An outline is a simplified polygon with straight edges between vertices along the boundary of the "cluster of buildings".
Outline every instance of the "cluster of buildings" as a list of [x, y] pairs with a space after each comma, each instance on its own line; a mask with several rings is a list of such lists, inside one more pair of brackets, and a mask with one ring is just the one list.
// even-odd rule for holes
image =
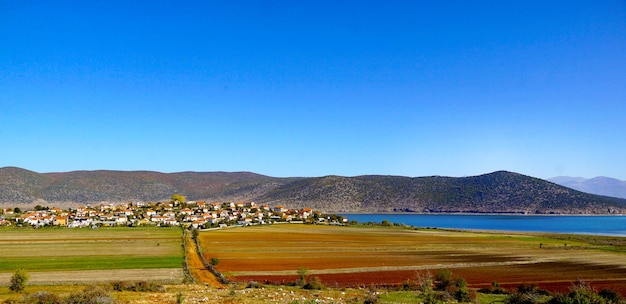
[[282, 206], [271, 207], [267, 205], [258, 205], [254, 202], [222, 203], [215, 202], [211, 203], [200, 201], [181, 202], [177, 201], [158, 203], [128, 203], [119, 205], [103, 204], [96, 206], [83, 206], [66, 210], [38, 206], [33, 210], [26, 211], [22, 213], [16, 209], [0, 209], [0, 225], [7, 225], [14, 224], [23, 226], [28, 225], [36, 227], [55, 226], [60, 226], [72, 228], [102, 226], [142, 226], [146, 225], [163, 226], [190, 226], [197, 229], [238, 225], [242, 226], [286, 222], [341, 224], [346, 220], [336, 216], [326, 217], [310, 208], [296, 209], [288, 209]]

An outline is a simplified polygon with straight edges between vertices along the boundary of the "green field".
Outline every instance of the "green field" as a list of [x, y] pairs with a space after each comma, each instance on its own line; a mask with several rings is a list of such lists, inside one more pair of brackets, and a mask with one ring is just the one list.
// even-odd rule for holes
[[[166, 228], [145, 227], [141, 228], [59, 229], [52, 228], [48, 229], [6, 228], [0, 229], [0, 277], [5, 277], [21, 267], [31, 273], [34, 281], [40, 283], [46, 283], [45, 278], [50, 278], [49, 272], [57, 273], [50, 283], [80, 280], [81, 277], [90, 277], [89, 272], [100, 271], [101, 279], [115, 279], [121, 272], [115, 270], [148, 270], [153, 269], [157, 272], [166, 273], [172, 273], [164, 269], [174, 269], [179, 273], [183, 259], [183, 254], [181, 246], [181, 228]], [[110, 271], [110, 276], [101, 271]]]

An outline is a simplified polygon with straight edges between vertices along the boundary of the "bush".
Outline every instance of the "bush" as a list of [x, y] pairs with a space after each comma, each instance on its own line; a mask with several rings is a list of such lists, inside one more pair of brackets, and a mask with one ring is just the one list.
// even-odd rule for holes
[[548, 303], [553, 304], [569, 304], [573, 303], [588, 304], [604, 304], [606, 303], [605, 299], [593, 291], [593, 289], [587, 284], [581, 280], [577, 280], [570, 289], [570, 292], [567, 294], [559, 294], [553, 297]]
[[163, 291], [163, 287], [153, 282], [141, 281], [114, 281], [110, 283], [110, 288], [115, 291], [126, 291], [147, 292], [158, 292]]
[[439, 291], [447, 290], [451, 285], [452, 283], [452, 272], [448, 269], [441, 269], [436, 273], [435, 278], [435, 289]]
[[379, 296], [374, 292], [370, 292], [365, 298], [363, 303], [366, 304], [377, 304], [379, 300]]
[[249, 281], [247, 285], [246, 284], [246, 288], [261, 288], [262, 286], [259, 282], [255, 281]]
[[42, 292], [36, 292], [36, 293], [24, 296], [24, 298], [23, 303], [34, 304], [61, 304], [63, 303], [61, 299], [57, 295], [44, 291], [40, 291]]
[[87, 287], [82, 291], [70, 294], [64, 301], [63, 304], [115, 304], [114, 300], [106, 290], [101, 287]]
[[18, 269], [11, 278], [10, 283], [9, 289], [14, 292], [22, 292], [24, 289], [29, 278], [29, 277], [28, 273], [24, 270], [22, 269]]
[[622, 299], [620, 295], [616, 292], [612, 290], [607, 289], [603, 289], [597, 294], [601, 297], [609, 304], [616, 304], [621, 303]]
[[518, 286], [517, 292], [511, 294], [506, 298], [505, 303], [510, 304], [530, 304], [534, 303], [545, 302], [545, 296], [550, 294], [548, 291], [540, 289], [536, 285], [532, 284], [527, 284], [525, 283]]
[[324, 286], [319, 278], [320, 277], [312, 277], [309, 281], [309, 282], [304, 285], [303, 288], [306, 289], [317, 290], [321, 290]]
[[534, 295], [529, 293], [525, 293], [515, 292], [517, 293], [510, 294], [506, 299], [504, 302], [507, 304], [533, 304], [537, 303], [537, 300], [536, 300]]

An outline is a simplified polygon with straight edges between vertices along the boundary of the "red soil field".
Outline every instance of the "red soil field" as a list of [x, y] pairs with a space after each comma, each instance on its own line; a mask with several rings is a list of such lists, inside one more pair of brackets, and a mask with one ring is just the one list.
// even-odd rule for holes
[[606, 247], [600, 247], [578, 241], [571, 241], [565, 247], [562, 241], [541, 236], [470, 232], [432, 231], [419, 231], [404, 229], [338, 227], [302, 225], [273, 225], [212, 231], [200, 233], [200, 241], [206, 255], [219, 258], [221, 262], [217, 268], [232, 280], [244, 282], [251, 281], [279, 284], [294, 282], [297, 278], [296, 270], [301, 267], [307, 268], [312, 276], [318, 276], [326, 286], [337, 287], [398, 285], [428, 272], [433, 275], [440, 269], [449, 268], [455, 276], [464, 277], [471, 288], [489, 287], [496, 280], [502, 287], [512, 289], [524, 283], [535, 284], [544, 289], [562, 292], [567, 291], [574, 281], [581, 279], [596, 289], [610, 288], [626, 296], [626, 253], [606, 251]]

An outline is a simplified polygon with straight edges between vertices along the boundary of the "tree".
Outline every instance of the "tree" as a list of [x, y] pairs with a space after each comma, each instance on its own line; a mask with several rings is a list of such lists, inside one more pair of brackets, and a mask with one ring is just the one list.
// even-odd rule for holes
[[13, 211], [13, 212], [17, 214], [17, 213], [21, 213], [22, 212], [20, 208], [19, 207], [15, 207]]
[[215, 257], [211, 258], [209, 262], [212, 266], [216, 266], [220, 264], [220, 259]]
[[470, 295], [468, 290], [467, 289], [467, 282], [462, 278], [458, 278], [455, 282], [454, 286], [455, 286], [457, 290], [455, 291], [454, 296], [457, 301], [462, 302], [470, 302]]
[[176, 202], [177, 201], [182, 204], [185, 203], [185, 196], [178, 194], [173, 194], [171, 198], [172, 202]]
[[452, 272], [448, 269], [441, 269], [436, 273], [435, 278], [435, 289], [440, 291], [447, 290], [452, 284]]
[[24, 270], [22, 269], [18, 269], [11, 278], [10, 283], [9, 289], [14, 292], [22, 292], [24, 289], [29, 278], [29, 277], [28, 273]]
[[301, 266], [297, 271], [297, 273], [299, 276], [300, 277], [296, 282], [297, 285], [302, 287], [306, 285], [307, 283], [306, 279], [309, 273], [308, 269], [306, 268]]

